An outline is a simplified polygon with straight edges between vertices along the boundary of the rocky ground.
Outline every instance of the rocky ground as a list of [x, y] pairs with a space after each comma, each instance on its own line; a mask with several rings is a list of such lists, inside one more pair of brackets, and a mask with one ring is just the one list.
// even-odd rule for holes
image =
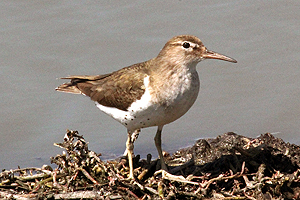
[[40, 168], [30, 168], [10, 170], [3, 170], [0, 174], [0, 198], [5, 199], [300, 199], [300, 146], [288, 143], [268, 133], [264, 134], [257, 138], [250, 138], [232, 133], [226, 133], [214, 139], [200, 139], [191, 147], [179, 150], [172, 155], [165, 154], [165, 159], [169, 167], [168, 172], [159, 169], [159, 160], [151, 160], [151, 155], [145, 160], [135, 157], [134, 164], [135, 180], [128, 180], [128, 167], [126, 158], [109, 161], [101, 161], [101, 155], [88, 149], [87, 141], [75, 131], [67, 131], [63, 142], [55, 145], [66, 150], [61, 154], [51, 158], [51, 162], [58, 166], [54, 169], [47, 165]]

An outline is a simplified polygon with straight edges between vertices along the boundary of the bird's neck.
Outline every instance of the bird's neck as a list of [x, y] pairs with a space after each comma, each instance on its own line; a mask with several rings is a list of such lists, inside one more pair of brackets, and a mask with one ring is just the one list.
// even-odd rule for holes
[[[190, 63], [187, 65], [183, 63], [175, 62], [165, 62], [163, 63], [161, 62], [151, 66], [153, 70], [151, 76], [150, 83], [149, 81], [150, 91], [155, 96], [156, 96], [158, 101], [163, 102], [162, 99], [166, 101], [172, 101], [172, 99], [183, 94], [192, 88], [198, 89], [199, 85], [199, 80], [196, 68], [197, 63]], [[169, 102], [164, 102], [167, 104]]]

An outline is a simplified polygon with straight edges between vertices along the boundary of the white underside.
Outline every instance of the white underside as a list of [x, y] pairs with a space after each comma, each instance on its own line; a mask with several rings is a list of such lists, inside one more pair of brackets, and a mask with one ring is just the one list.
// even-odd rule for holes
[[[199, 89], [199, 81], [197, 73], [193, 74], [189, 73], [190, 74], [184, 74], [188, 76], [183, 78], [183, 84], [176, 88], [170, 88], [166, 89], [162, 88], [165, 92], [164, 94], [166, 97], [168, 103], [162, 105], [157, 102], [154, 102], [150, 94], [149, 87], [149, 76], [145, 77], [144, 83], [146, 90], [141, 99], [134, 102], [130, 106], [127, 111], [120, 110], [116, 108], [104, 106], [96, 102], [96, 106], [102, 111], [124, 125], [128, 130], [132, 132], [137, 129], [154, 126], [162, 126], [169, 123], [174, 121], [179, 118], [186, 113], [193, 104], [197, 97]], [[170, 91], [169, 93], [166, 91]]]

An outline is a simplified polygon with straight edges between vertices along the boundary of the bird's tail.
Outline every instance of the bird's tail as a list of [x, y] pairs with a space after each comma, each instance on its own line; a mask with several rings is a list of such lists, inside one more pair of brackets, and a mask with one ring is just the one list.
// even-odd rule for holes
[[70, 81], [69, 83], [65, 83], [61, 85], [54, 89], [57, 91], [68, 93], [78, 94], [82, 94], [82, 92], [75, 86], [77, 85], [73, 85]]
[[[95, 85], [93, 84], [98, 83], [96, 80], [100, 80], [110, 75], [111, 74], [106, 74], [102, 75], [98, 75], [94, 76], [83, 75], [77, 76], [79, 75], [60, 78], [63, 79], [68, 79], [71, 81], [61, 85], [54, 89], [57, 91], [68, 93], [79, 94], [81, 94], [89, 96], [90, 92], [91, 94], [91, 88]], [[95, 83], [92, 82], [96, 81]]]

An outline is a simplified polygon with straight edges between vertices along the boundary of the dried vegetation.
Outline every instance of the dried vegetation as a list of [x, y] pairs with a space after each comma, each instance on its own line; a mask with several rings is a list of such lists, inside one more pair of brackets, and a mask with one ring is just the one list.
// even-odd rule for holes
[[123, 158], [111, 161], [101, 161], [100, 155], [88, 149], [87, 141], [75, 131], [67, 131], [63, 143], [54, 144], [66, 150], [62, 154], [51, 158], [51, 162], [58, 166], [53, 170], [49, 165], [41, 168], [29, 168], [10, 170], [3, 170], [0, 174], [0, 198], [7, 199], [300, 199], [300, 147], [293, 144], [286, 143], [270, 134], [264, 134], [254, 139], [231, 133], [226, 133], [214, 139], [199, 139], [194, 146], [177, 151], [172, 156], [166, 155], [166, 160], [170, 169], [168, 172], [159, 169], [158, 160], [151, 160], [151, 155], [145, 160], [136, 156], [134, 162], [136, 180], [127, 180], [128, 172], [127, 160]]

